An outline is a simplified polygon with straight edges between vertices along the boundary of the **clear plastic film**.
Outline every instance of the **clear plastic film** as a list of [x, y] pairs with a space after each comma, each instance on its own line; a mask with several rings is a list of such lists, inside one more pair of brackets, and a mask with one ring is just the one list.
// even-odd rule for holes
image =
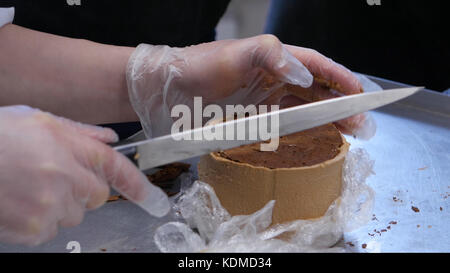
[[[352, 135], [357, 138], [363, 140], [368, 140], [374, 136], [376, 132], [376, 123], [372, 116], [369, 112], [367, 112], [360, 115], [361, 118], [363, 119], [362, 126], [350, 126], [358, 129], [352, 130]], [[365, 93], [372, 92], [380, 91], [383, 89], [379, 85], [371, 80], [363, 74], [352, 72], [361, 84]]]
[[371, 218], [374, 199], [374, 192], [365, 182], [367, 177], [372, 173], [373, 162], [363, 148], [350, 151], [347, 155], [343, 172], [343, 184], [341, 196], [334, 202], [330, 206], [326, 213], [320, 218], [308, 220], [299, 220], [271, 226], [272, 212], [276, 200], [269, 201], [262, 209], [250, 215], [231, 216], [221, 205], [211, 186], [198, 180], [192, 186], [187, 187], [175, 203], [175, 208], [186, 223], [180, 222], [170, 222], [161, 226], [155, 231], [154, 240], [159, 249], [163, 252], [345, 252], [344, 248], [335, 246], [344, 233], [359, 228], [368, 222]]

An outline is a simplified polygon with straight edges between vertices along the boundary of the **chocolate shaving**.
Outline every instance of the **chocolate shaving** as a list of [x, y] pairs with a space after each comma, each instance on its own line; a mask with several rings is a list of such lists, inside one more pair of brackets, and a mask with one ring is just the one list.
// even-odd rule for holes
[[121, 195], [113, 195], [109, 197], [107, 201], [108, 202], [112, 202], [120, 200], [127, 200], [126, 198]]
[[168, 196], [173, 196], [179, 192], [172, 190], [176, 178], [178, 178], [181, 174], [185, 172], [189, 172], [190, 164], [178, 162], [169, 164], [160, 167], [161, 169], [152, 174], [147, 176], [150, 182], [164, 190]]
[[354, 244], [351, 242], [346, 242], [346, 244], [352, 247], [354, 247]]
[[188, 172], [190, 167], [190, 164], [183, 163], [177, 162], [178, 163], [167, 164], [169, 165], [160, 166], [161, 170], [159, 170], [153, 174], [149, 175], [147, 175], [147, 177], [152, 183], [157, 184], [161, 184], [165, 182], [170, 181], [175, 179], [184, 172]]

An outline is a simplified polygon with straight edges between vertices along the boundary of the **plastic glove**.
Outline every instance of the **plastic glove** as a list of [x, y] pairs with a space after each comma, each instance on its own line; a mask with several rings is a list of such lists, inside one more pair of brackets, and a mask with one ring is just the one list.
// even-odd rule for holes
[[[348, 95], [363, 93], [363, 88], [358, 78], [358, 76], [343, 66], [326, 57], [314, 50], [295, 46], [285, 45], [288, 50], [297, 58], [301, 60], [314, 76], [314, 82], [312, 86], [308, 88], [303, 88], [299, 86], [286, 85], [278, 91], [293, 95], [283, 96], [281, 105], [290, 106]], [[335, 122], [338, 129], [345, 134], [352, 135], [361, 139], [369, 139], [376, 133], [376, 124], [369, 113], [363, 113]]]
[[[326, 58], [315, 51], [303, 48], [284, 45], [273, 35], [261, 35], [245, 39], [217, 41], [184, 48], [171, 48], [167, 46], [156, 46], [145, 44], [139, 45], [130, 58], [127, 68], [127, 81], [130, 100], [140, 119], [147, 137], [154, 137], [169, 134], [173, 121], [170, 116], [170, 111], [175, 105], [182, 104], [193, 107], [193, 96], [201, 96], [205, 105], [213, 103], [221, 105], [230, 104], [279, 104], [282, 98], [291, 94], [283, 87], [286, 83], [306, 88], [317, 88], [313, 84], [314, 77], [332, 81], [343, 87], [347, 93], [361, 93], [361, 87], [358, 81], [350, 71]], [[365, 119], [356, 117], [350, 121], [342, 121], [350, 132], [362, 127]]]
[[110, 186], [125, 192], [127, 197], [137, 201], [145, 201], [151, 195], [160, 214], [166, 214], [169, 209], [168, 197], [157, 187], [151, 185], [152, 192], [145, 192], [150, 184], [144, 175], [124, 156], [116, 152], [104, 143], [117, 141], [117, 135], [110, 129], [81, 124], [24, 106], [13, 106], [9, 107], [0, 107], [0, 242], [36, 245], [49, 240], [57, 234], [58, 227], [74, 226], [81, 223], [85, 210], [98, 208], [108, 199]]

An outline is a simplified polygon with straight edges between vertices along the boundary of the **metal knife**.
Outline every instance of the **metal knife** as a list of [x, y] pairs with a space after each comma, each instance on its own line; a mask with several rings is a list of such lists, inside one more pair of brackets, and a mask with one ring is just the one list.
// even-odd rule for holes
[[[250, 121], [255, 120], [267, 123], [267, 119], [275, 115], [279, 117], [279, 136], [282, 136], [305, 130], [339, 120], [389, 104], [414, 94], [424, 87], [412, 87], [387, 90], [346, 96], [315, 102], [271, 112], [225, 122], [182, 132], [176, 135], [180, 138], [191, 136], [211, 131], [211, 128], [225, 130], [227, 126], [245, 125], [246, 136], [253, 130], [248, 126]], [[255, 140], [175, 140], [172, 134], [152, 139], [135, 141], [135, 139], [142, 139], [142, 132], [125, 143], [121, 143], [113, 148], [129, 157], [142, 171], [170, 163], [206, 154], [216, 151], [223, 150], [262, 141], [259, 137]]]

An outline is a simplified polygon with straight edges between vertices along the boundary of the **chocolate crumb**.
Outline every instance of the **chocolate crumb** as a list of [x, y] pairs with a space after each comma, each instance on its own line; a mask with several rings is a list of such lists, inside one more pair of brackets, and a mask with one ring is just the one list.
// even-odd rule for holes
[[443, 209], [444, 208], [440, 207], [440, 211], [443, 211]]
[[113, 202], [119, 200], [127, 200], [127, 198], [126, 198], [121, 195], [113, 195], [111, 196], [110, 196], [106, 202]]
[[362, 244], [362, 248], [365, 249], [367, 246], [367, 244]]
[[351, 242], [347, 242], [346, 244], [352, 247], [354, 247], [354, 244]]
[[166, 192], [169, 197], [173, 196], [179, 193], [178, 191], [170, 191]]
[[392, 221], [388, 223], [394, 225], [398, 223], [396, 221]]
[[153, 183], [162, 183], [170, 181], [176, 179], [180, 174], [184, 172], [188, 172], [190, 167], [190, 164], [183, 163], [179, 162], [169, 164], [159, 167], [162, 168], [155, 173], [150, 175], [147, 175], [147, 178]]
[[420, 228], [420, 225], [417, 225], [417, 228]]
[[428, 228], [432, 228], [432, 225], [428, 225]]
[[411, 209], [415, 212], [417, 213], [420, 212], [419, 208], [415, 207], [416, 206], [411, 206]]
[[100, 249], [102, 252], [106, 252], [108, 250], [106, 248], [102, 248]]
[[109, 197], [107, 201], [107, 202], [111, 202], [116, 201], [121, 199], [121, 196], [119, 195], [113, 195]]
[[386, 229], [382, 229], [381, 232], [387, 232], [387, 230]]

